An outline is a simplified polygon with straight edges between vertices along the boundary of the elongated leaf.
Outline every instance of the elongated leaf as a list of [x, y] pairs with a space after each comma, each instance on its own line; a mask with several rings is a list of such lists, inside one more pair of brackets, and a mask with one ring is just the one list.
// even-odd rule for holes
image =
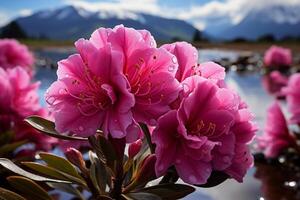
[[32, 199], [47, 200], [52, 200], [52, 199], [45, 190], [33, 181], [24, 177], [18, 176], [11, 176], [7, 178], [7, 179], [10, 185], [12, 185], [14, 188]]
[[65, 140], [73, 140], [82, 141], [86, 141], [89, 139], [81, 137], [64, 135], [59, 133], [55, 130], [55, 125], [53, 122], [46, 119], [42, 118], [38, 116], [31, 116], [27, 118], [26, 117], [25, 122], [26, 122], [34, 128], [49, 136]]
[[82, 200], [84, 200], [85, 199], [81, 193], [75, 188], [71, 185], [69, 184], [53, 183], [48, 183], [49, 186], [56, 189], [60, 190], [73, 195], [77, 197]]
[[23, 164], [32, 169], [42, 174], [42, 175], [49, 176], [52, 178], [56, 178], [62, 180], [68, 181], [74, 183], [76, 183], [83, 186], [86, 186], [86, 184], [84, 180], [81, 179], [83, 178], [78, 178], [71, 175], [65, 173], [49, 166], [46, 166], [39, 163], [29, 162], [23, 162]]
[[196, 186], [206, 188], [214, 187], [222, 183], [229, 178], [229, 174], [228, 176], [226, 173], [218, 171], [213, 171], [211, 174], [211, 175], [207, 181], [207, 183], [200, 185], [194, 185]]
[[163, 199], [158, 196], [154, 194], [142, 192], [137, 192], [135, 193], [129, 193], [124, 195], [126, 199], [131, 200], [161, 200]]
[[15, 150], [17, 148], [27, 143], [27, 141], [18, 141], [20, 142], [16, 142], [4, 145], [0, 147], [0, 156], [3, 155], [4, 155]]
[[26, 199], [19, 195], [13, 192], [0, 187], [0, 200], [26, 200]]
[[170, 200], [179, 199], [184, 197], [195, 191], [195, 188], [192, 187], [188, 185], [180, 184], [160, 184], [162, 185], [158, 185], [150, 187], [145, 188], [138, 190], [138, 192], [142, 192], [154, 194], [160, 197], [161, 199], [166, 200]]
[[64, 172], [73, 176], [81, 179], [82, 178], [78, 173], [75, 167], [66, 159], [65, 158], [54, 155], [55, 154], [46, 153], [42, 152], [44, 153], [39, 153], [40, 157], [50, 166], [60, 171]]
[[11, 161], [5, 158], [0, 158], [0, 165], [1, 165], [7, 169], [8, 169], [13, 172], [20, 175], [36, 181], [49, 182], [67, 183], [71, 183], [70, 182], [62, 180], [48, 178], [31, 173], [26, 171], [22, 169], [16, 165]]

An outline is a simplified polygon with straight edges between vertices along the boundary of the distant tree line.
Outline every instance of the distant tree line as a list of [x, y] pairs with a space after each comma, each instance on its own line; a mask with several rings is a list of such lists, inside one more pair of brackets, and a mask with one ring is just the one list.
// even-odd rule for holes
[[232, 40], [231, 42], [249, 42], [247, 41], [256, 42], [272, 42], [279, 41], [283, 42], [294, 41], [300, 41], [300, 35], [298, 36], [286, 36], [279, 39], [275, 39], [277, 38], [272, 34], [267, 34], [263, 35], [257, 38], [255, 41], [246, 39], [246, 38], [239, 37]]

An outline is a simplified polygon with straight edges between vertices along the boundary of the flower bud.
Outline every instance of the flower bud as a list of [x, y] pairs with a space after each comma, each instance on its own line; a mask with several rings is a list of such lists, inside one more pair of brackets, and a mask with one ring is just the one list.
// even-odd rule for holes
[[133, 159], [137, 154], [140, 150], [142, 146], [142, 140], [140, 139], [135, 142], [130, 144], [128, 150], [128, 155], [130, 159]]
[[65, 151], [65, 155], [68, 160], [82, 171], [86, 170], [86, 167], [85, 162], [81, 153], [77, 149], [73, 148], [69, 148]]

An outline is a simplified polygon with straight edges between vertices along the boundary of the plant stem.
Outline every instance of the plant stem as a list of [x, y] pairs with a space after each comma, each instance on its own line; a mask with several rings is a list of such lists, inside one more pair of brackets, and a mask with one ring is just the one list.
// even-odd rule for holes
[[113, 188], [111, 192], [110, 191], [110, 196], [115, 199], [120, 199], [120, 197], [122, 194], [123, 177], [123, 167], [121, 163], [120, 165], [119, 163], [118, 168], [116, 172], [116, 176], [113, 180]]
[[178, 179], [179, 178], [174, 166], [172, 167], [170, 167], [165, 175], [159, 183], [160, 184], [171, 183], [175, 183]]
[[147, 141], [148, 145], [150, 149], [150, 151], [153, 155], [155, 152], [155, 147], [153, 143], [152, 144], [151, 136], [150, 132], [146, 124], [140, 123], [139, 124], [142, 129], [142, 131], [143, 131]]

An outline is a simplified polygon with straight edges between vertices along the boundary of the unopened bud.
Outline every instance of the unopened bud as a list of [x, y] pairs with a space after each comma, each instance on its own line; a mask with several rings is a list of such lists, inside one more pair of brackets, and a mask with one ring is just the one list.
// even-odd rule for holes
[[128, 155], [130, 159], [133, 159], [135, 155], [136, 156], [140, 150], [142, 146], [142, 140], [140, 139], [135, 142], [129, 145], [128, 150]]
[[86, 170], [86, 167], [85, 162], [81, 153], [81, 152], [74, 148], [69, 148], [65, 151], [65, 155], [68, 160], [82, 171]]

